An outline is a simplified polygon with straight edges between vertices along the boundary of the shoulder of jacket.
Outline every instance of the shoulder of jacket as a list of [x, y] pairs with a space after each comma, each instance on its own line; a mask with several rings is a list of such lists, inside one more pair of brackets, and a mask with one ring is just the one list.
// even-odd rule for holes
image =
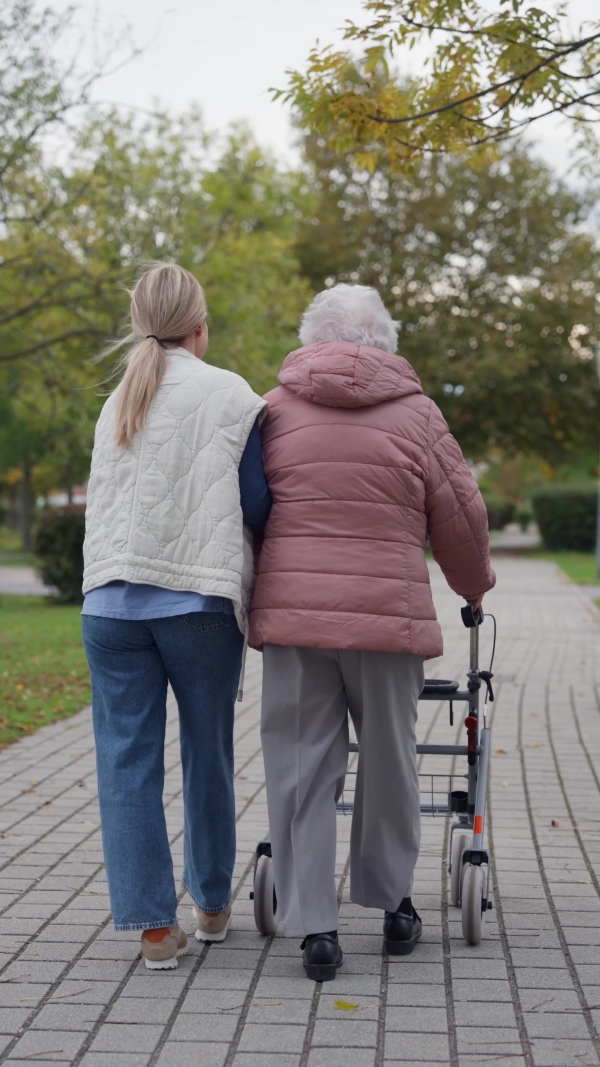
[[399, 397], [394, 402], [410, 408], [418, 414], [429, 420], [431, 409], [434, 402], [422, 392], [416, 392], [403, 396]]
[[97, 420], [96, 427], [97, 430], [103, 427], [110, 418], [112, 416], [116, 401], [116, 395], [118, 388], [118, 386], [106, 399], [101, 409]]
[[430, 447], [438, 443], [444, 436], [450, 432], [449, 427], [440, 408], [432, 399], [427, 397], [427, 415], [427, 421], [428, 441]]
[[[300, 400], [296, 395], [286, 388], [284, 386], [278, 385], [268, 392], [264, 394], [263, 398], [270, 408], [289, 401]], [[301, 401], [302, 403], [306, 403], [306, 401]]]
[[263, 400], [243, 377], [235, 372], [201, 361], [197, 361], [197, 365], [191, 364], [189, 374], [194, 377], [217, 388], [228, 388], [239, 395], [247, 401], [253, 401], [263, 406]]

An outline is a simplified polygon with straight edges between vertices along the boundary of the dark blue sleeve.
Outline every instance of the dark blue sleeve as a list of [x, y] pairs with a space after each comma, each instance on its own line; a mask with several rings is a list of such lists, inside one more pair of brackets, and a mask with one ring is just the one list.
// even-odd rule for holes
[[261, 438], [259, 426], [255, 423], [248, 438], [247, 443], [239, 467], [239, 479], [241, 503], [244, 523], [259, 532], [264, 529], [270, 512], [272, 502], [263, 467]]

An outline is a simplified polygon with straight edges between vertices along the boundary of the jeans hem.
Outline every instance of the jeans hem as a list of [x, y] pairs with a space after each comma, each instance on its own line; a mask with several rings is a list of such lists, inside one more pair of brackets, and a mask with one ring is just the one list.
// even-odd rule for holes
[[176, 916], [167, 920], [146, 922], [120, 923], [113, 923], [115, 931], [124, 931], [147, 930], [171, 927], [177, 922]]
[[223, 905], [216, 907], [208, 907], [201, 903], [198, 900], [191, 891], [188, 885], [184, 882], [182, 882], [182, 887], [189, 895], [192, 899], [195, 905], [206, 914], [215, 915], [225, 910], [231, 901], [231, 897], [230, 896]]

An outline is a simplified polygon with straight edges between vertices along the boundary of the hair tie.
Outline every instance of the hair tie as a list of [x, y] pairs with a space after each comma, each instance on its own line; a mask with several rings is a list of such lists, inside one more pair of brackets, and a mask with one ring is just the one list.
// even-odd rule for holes
[[155, 335], [151, 334], [146, 336], [146, 339], [150, 339], [151, 338], [157, 340], [158, 343], [160, 343], [159, 338]]

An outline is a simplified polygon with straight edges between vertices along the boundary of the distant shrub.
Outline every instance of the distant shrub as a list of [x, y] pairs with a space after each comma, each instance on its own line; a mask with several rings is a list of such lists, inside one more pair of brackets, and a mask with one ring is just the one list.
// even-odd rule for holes
[[522, 532], [526, 532], [533, 518], [533, 513], [531, 507], [526, 504], [522, 504], [516, 507], [514, 518], [519, 525]]
[[56, 588], [60, 600], [64, 603], [76, 603], [82, 601], [83, 562], [83, 545], [85, 529], [85, 507], [81, 505], [69, 505], [64, 507], [52, 508], [43, 512], [38, 521], [34, 539], [34, 552], [38, 560], [37, 569], [45, 585]]
[[573, 484], [548, 486], [537, 490], [532, 494], [532, 504], [545, 548], [550, 550], [565, 549], [577, 551], [592, 551], [595, 545], [596, 533], [598, 490], [594, 482], [577, 486]]
[[488, 514], [488, 522], [490, 530], [501, 530], [513, 520], [515, 509], [515, 504], [506, 498], [499, 495], [491, 494], [486, 494], [484, 498]]

